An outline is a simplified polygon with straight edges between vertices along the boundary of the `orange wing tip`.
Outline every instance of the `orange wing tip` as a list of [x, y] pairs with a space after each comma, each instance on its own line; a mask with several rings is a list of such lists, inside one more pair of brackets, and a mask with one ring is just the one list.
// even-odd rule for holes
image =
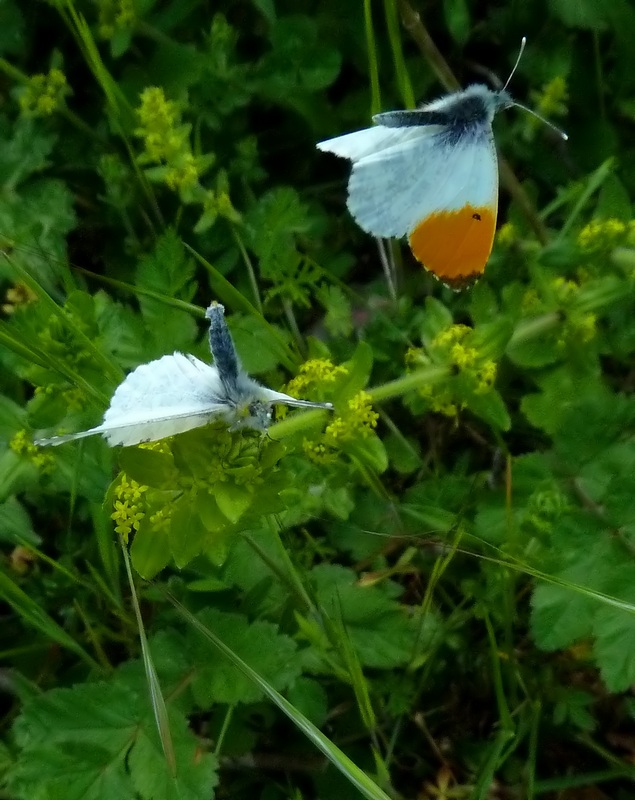
[[455, 211], [442, 211], [436, 212], [423, 219], [409, 234], [409, 244], [414, 255], [432, 274], [449, 287], [457, 291], [473, 285], [482, 275], [491, 252], [496, 226], [496, 205], [476, 207], [468, 204]]

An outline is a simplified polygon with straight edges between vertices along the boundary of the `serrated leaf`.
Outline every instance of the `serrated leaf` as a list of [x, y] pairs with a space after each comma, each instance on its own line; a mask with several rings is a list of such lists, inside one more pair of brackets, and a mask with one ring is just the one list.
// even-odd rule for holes
[[316, 586], [316, 591], [320, 606], [330, 617], [341, 620], [362, 664], [371, 667], [387, 669], [406, 664], [416, 655], [417, 651], [428, 646], [437, 629], [437, 623], [432, 615], [421, 616], [417, 615], [411, 616], [406, 608], [387, 596], [385, 592], [375, 586], [356, 586], [357, 578], [353, 571], [340, 566], [323, 564], [313, 569], [311, 574]]
[[[200, 622], [220, 638], [239, 656], [249, 660], [250, 665], [276, 689], [284, 689], [299, 677], [301, 668], [300, 660], [296, 657], [296, 646], [292, 639], [280, 633], [276, 625], [263, 621], [251, 623], [242, 615], [221, 612], [214, 609], [208, 609], [198, 615]], [[201, 707], [208, 708], [214, 703], [225, 703], [230, 704], [256, 702], [262, 698], [261, 690], [237, 671], [235, 667], [223, 658], [219, 658], [214, 648], [193, 631], [188, 637], [190, 650], [198, 668], [192, 684], [192, 689]]]
[[208, 794], [216, 783], [215, 762], [211, 756], [200, 756], [198, 744], [183, 716], [172, 709], [170, 727], [174, 738], [179, 777], [174, 782], [169, 776], [154, 724], [148, 698], [133, 691], [121, 682], [101, 682], [54, 690], [36, 697], [26, 703], [14, 726], [15, 739], [22, 755], [9, 775], [9, 783], [20, 798], [44, 797], [51, 800], [70, 798], [74, 800], [120, 800], [133, 795], [133, 785], [149, 800], [161, 800], [179, 797], [194, 800]]

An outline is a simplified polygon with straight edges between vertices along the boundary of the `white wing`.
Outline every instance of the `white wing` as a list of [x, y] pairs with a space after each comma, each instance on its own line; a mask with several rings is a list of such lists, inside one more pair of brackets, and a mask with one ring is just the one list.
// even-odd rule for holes
[[111, 446], [127, 446], [147, 441], [154, 441], [204, 425], [215, 416], [232, 416], [232, 407], [225, 402], [224, 391], [215, 367], [208, 365], [192, 356], [175, 353], [140, 366], [127, 376], [115, 392], [101, 425], [86, 431], [35, 441], [39, 445], [57, 445], [64, 442], [101, 433]]
[[344, 136], [317, 146], [353, 160], [354, 164], [348, 187], [348, 208], [360, 227], [375, 236], [400, 237], [412, 231], [424, 219], [434, 212], [458, 210], [468, 204], [476, 208], [496, 206], [498, 187], [497, 161], [491, 125], [481, 135], [465, 138], [453, 144], [449, 143], [444, 129], [438, 126], [423, 126], [399, 128], [377, 127]]
[[[395, 145], [401, 145], [412, 139], [418, 139], [424, 130], [432, 131], [432, 125], [425, 128], [419, 126], [395, 128], [376, 125], [376, 126], [347, 134], [320, 142], [316, 146], [319, 150], [332, 153], [337, 156], [356, 162], [366, 157], [387, 149]], [[434, 131], [438, 132], [441, 128], [434, 125]]]
[[279, 392], [266, 387], [258, 385], [257, 390], [259, 400], [271, 404], [282, 404], [290, 407], [309, 408], [333, 410], [333, 406], [330, 402], [316, 402], [297, 399], [284, 393]]

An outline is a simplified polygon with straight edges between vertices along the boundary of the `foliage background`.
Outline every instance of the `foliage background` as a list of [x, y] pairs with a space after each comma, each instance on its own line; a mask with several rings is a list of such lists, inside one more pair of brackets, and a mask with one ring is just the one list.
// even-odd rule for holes
[[[417, 3], [259, 0], [0, 2], [0, 234], [3, 242], [0, 371], [0, 538], [3, 555], [3, 734], [0, 768], [6, 798], [386, 797], [633, 797], [635, 638], [635, 463], [633, 386], [635, 233], [631, 201], [635, 187], [635, 8], [625, 0], [553, 0], [486, 4], [470, 0]], [[410, 106], [450, 86], [450, 64], [462, 85], [509, 74], [522, 34], [530, 43], [511, 87], [514, 95], [568, 130], [566, 145], [518, 109], [496, 119], [497, 141], [504, 158], [498, 239], [485, 277], [474, 289], [455, 295], [422, 272], [400, 244], [392, 247], [399, 280], [397, 300], [389, 295], [375, 243], [355, 226], [345, 210], [346, 164], [316, 152], [315, 141], [367, 125], [372, 111]], [[97, 422], [126, 370], [176, 349], [208, 357], [201, 313], [212, 297], [224, 302], [245, 368], [276, 389], [292, 378], [307, 397], [336, 402], [337, 427], [319, 415], [290, 416], [272, 427], [270, 442], [211, 428], [153, 448], [111, 452], [101, 440], [44, 451], [31, 444], [34, 430], [77, 430]], [[113, 525], [129, 538], [148, 644], [142, 639]], [[149, 702], [154, 669], [166, 698]], [[368, 399], [381, 413], [376, 430]]]

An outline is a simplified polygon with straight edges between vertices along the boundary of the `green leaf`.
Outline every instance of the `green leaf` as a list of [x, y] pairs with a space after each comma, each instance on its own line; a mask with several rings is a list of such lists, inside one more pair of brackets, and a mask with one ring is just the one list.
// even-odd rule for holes
[[621, 600], [631, 603], [633, 610], [629, 611], [608, 607], [599, 608], [593, 619], [593, 633], [595, 637], [594, 653], [596, 661], [601, 671], [602, 677], [609, 691], [617, 693], [627, 691], [635, 679], [635, 590], [633, 584], [635, 580], [635, 568], [630, 565], [614, 572], [611, 588], [611, 593], [619, 596]]
[[483, 394], [471, 393], [467, 401], [469, 409], [493, 428], [502, 431], [508, 431], [511, 427], [511, 419], [503, 399], [499, 393], [495, 390], [490, 390]]
[[387, 669], [406, 664], [429, 645], [439, 628], [433, 615], [410, 614], [408, 609], [388, 597], [385, 591], [373, 586], [356, 586], [356, 576], [351, 570], [335, 565], [322, 564], [312, 570], [311, 575], [315, 583], [319, 605], [332, 618], [340, 618], [362, 664], [369, 667]]
[[45, 636], [70, 651], [74, 653], [91, 666], [96, 666], [95, 662], [76, 640], [71, 637], [65, 630], [56, 623], [36, 601], [31, 598], [7, 575], [0, 571], [0, 595], [14, 610], [26, 624], [37, 629]]
[[279, 100], [293, 101], [293, 95], [303, 91], [314, 92], [325, 89], [334, 81], [340, 70], [341, 57], [338, 51], [321, 38], [316, 22], [308, 16], [298, 14], [279, 18], [276, 24], [272, 27], [270, 36], [272, 49], [262, 60], [259, 66], [261, 89], [264, 93]]
[[128, 476], [140, 484], [154, 487], [160, 489], [173, 489], [178, 476], [173, 458], [167, 453], [135, 447], [122, 449], [119, 458], [121, 468]]
[[299, 677], [293, 684], [288, 692], [288, 699], [300, 713], [305, 715], [313, 724], [320, 726], [324, 724], [327, 718], [328, 710], [328, 697], [326, 692], [322, 685], [316, 680], [305, 677]]
[[213, 632], [207, 628], [171, 595], [166, 595], [168, 599], [185, 619], [190, 621], [225, 657], [229, 659], [244, 676], [263, 691], [329, 760], [345, 777], [357, 789], [369, 800], [388, 800], [388, 795], [346, 755], [335, 745], [314, 725], [253, 669], [229, 647]]
[[608, 6], [601, 0], [549, 0], [548, 5], [554, 16], [558, 18], [567, 26], [598, 31], [604, 30], [607, 26], [610, 16]]
[[[277, 690], [285, 689], [300, 676], [301, 665], [296, 653], [296, 646], [292, 639], [280, 633], [276, 625], [265, 621], [250, 622], [242, 615], [222, 612], [215, 609], [207, 609], [197, 615], [200, 623], [220, 637], [238, 657], [247, 658], [254, 669]], [[203, 639], [194, 631], [188, 634], [188, 647], [198, 668], [191, 685], [198, 704], [203, 708], [208, 708], [215, 703], [237, 704], [258, 702], [262, 697], [262, 690], [238, 672], [235, 666], [223, 658], [219, 659], [208, 641]]]
[[0, 541], [4, 541], [15, 544], [26, 544], [39, 545], [42, 541], [40, 536], [36, 534], [32, 527], [31, 521], [27, 512], [19, 501], [14, 497], [10, 497], [4, 502], [0, 503]]
[[224, 515], [230, 522], [235, 523], [242, 517], [249, 508], [254, 497], [247, 487], [225, 483], [221, 483], [216, 485], [214, 493], [214, 498], [219, 508]]
[[18, 798], [42, 797], [57, 800], [68, 798], [75, 800], [117, 800], [132, 796], [134, 786], [147, 800], [180, 799], [196, 800], [210, 793], [216, 782], [215, 761], [210, 755], [200, 755], [198, 744], [183, 716], [173, 711], [170, 718], [170, 727], [174, 738], [179, 777], [174, 782], [169, 776], [156, 732], [147, 695], [140, 696], [122, 683], [111, 682], [80, 685], [69, 689], [57, 689], [41, 695], [26, 703], [14, 726], [14, 733], [21, 755], [9, 776], [9, 783]]
[[421, 339], [424, 345], [429, 346], [435, 337], [441, 332], [450, 326], [453, 322], [452, 314], [446, 306], [439, 301], [432, 297], [427, 297], [425, 303], [425, 311], [421, 328]]
[[342, 289], [337, 286], [329, 286], [320, 292], [320, 302], [327, 311], [324, 321], [325, 326], [332, 336], [337, 336], [348, 337], [352, 333], [353, 327], [351, 303]]
[[159, 530], [151, 523], [148, 516], [141, 521], [139, 529], [135, 534], [130, 547], [130, 554], [132, 563], [136, 571], [146, 580], [150, 580], [171, 562], [172, 552], [170, 545], [170, 540], [163, 529]]
[[350, 442], [345, 442], [342, 446], [342, 450], [365, 466], [380, 474], [386, 471], [388, 467], [388, 456], [384, 444], [375, 433], [371, 433], [370, 435]]
[[176, 566], [182, 568], [195, 558], [204, 548], [207, 538], [207, 531], [202, 522], [196, 506], [197, 497], [195, 491], [184, 496], [175, 503], [170, 522], [169, 535], [170, 547]]
[[167, 229], [157, 241], [153, 252], [143, 257], [140, 261], [136, 271], [135, 284], [143, 289], [149, 290], [167, 298], [167, 303], [142, 294], [139, 297], [139, 304], [148, 329], [156, 344], [150, 353], [159, 355], [172, 350], [189, 349], [196, 335], [197, 326], [191, 314], [179, 308], [170, 307], [169, 300], [173, 298], [191, 301], [194, 291], [192, 280], [194, 273], [194, 264], [192, 259], [186, 256], [181, 240], [172, 229]]

